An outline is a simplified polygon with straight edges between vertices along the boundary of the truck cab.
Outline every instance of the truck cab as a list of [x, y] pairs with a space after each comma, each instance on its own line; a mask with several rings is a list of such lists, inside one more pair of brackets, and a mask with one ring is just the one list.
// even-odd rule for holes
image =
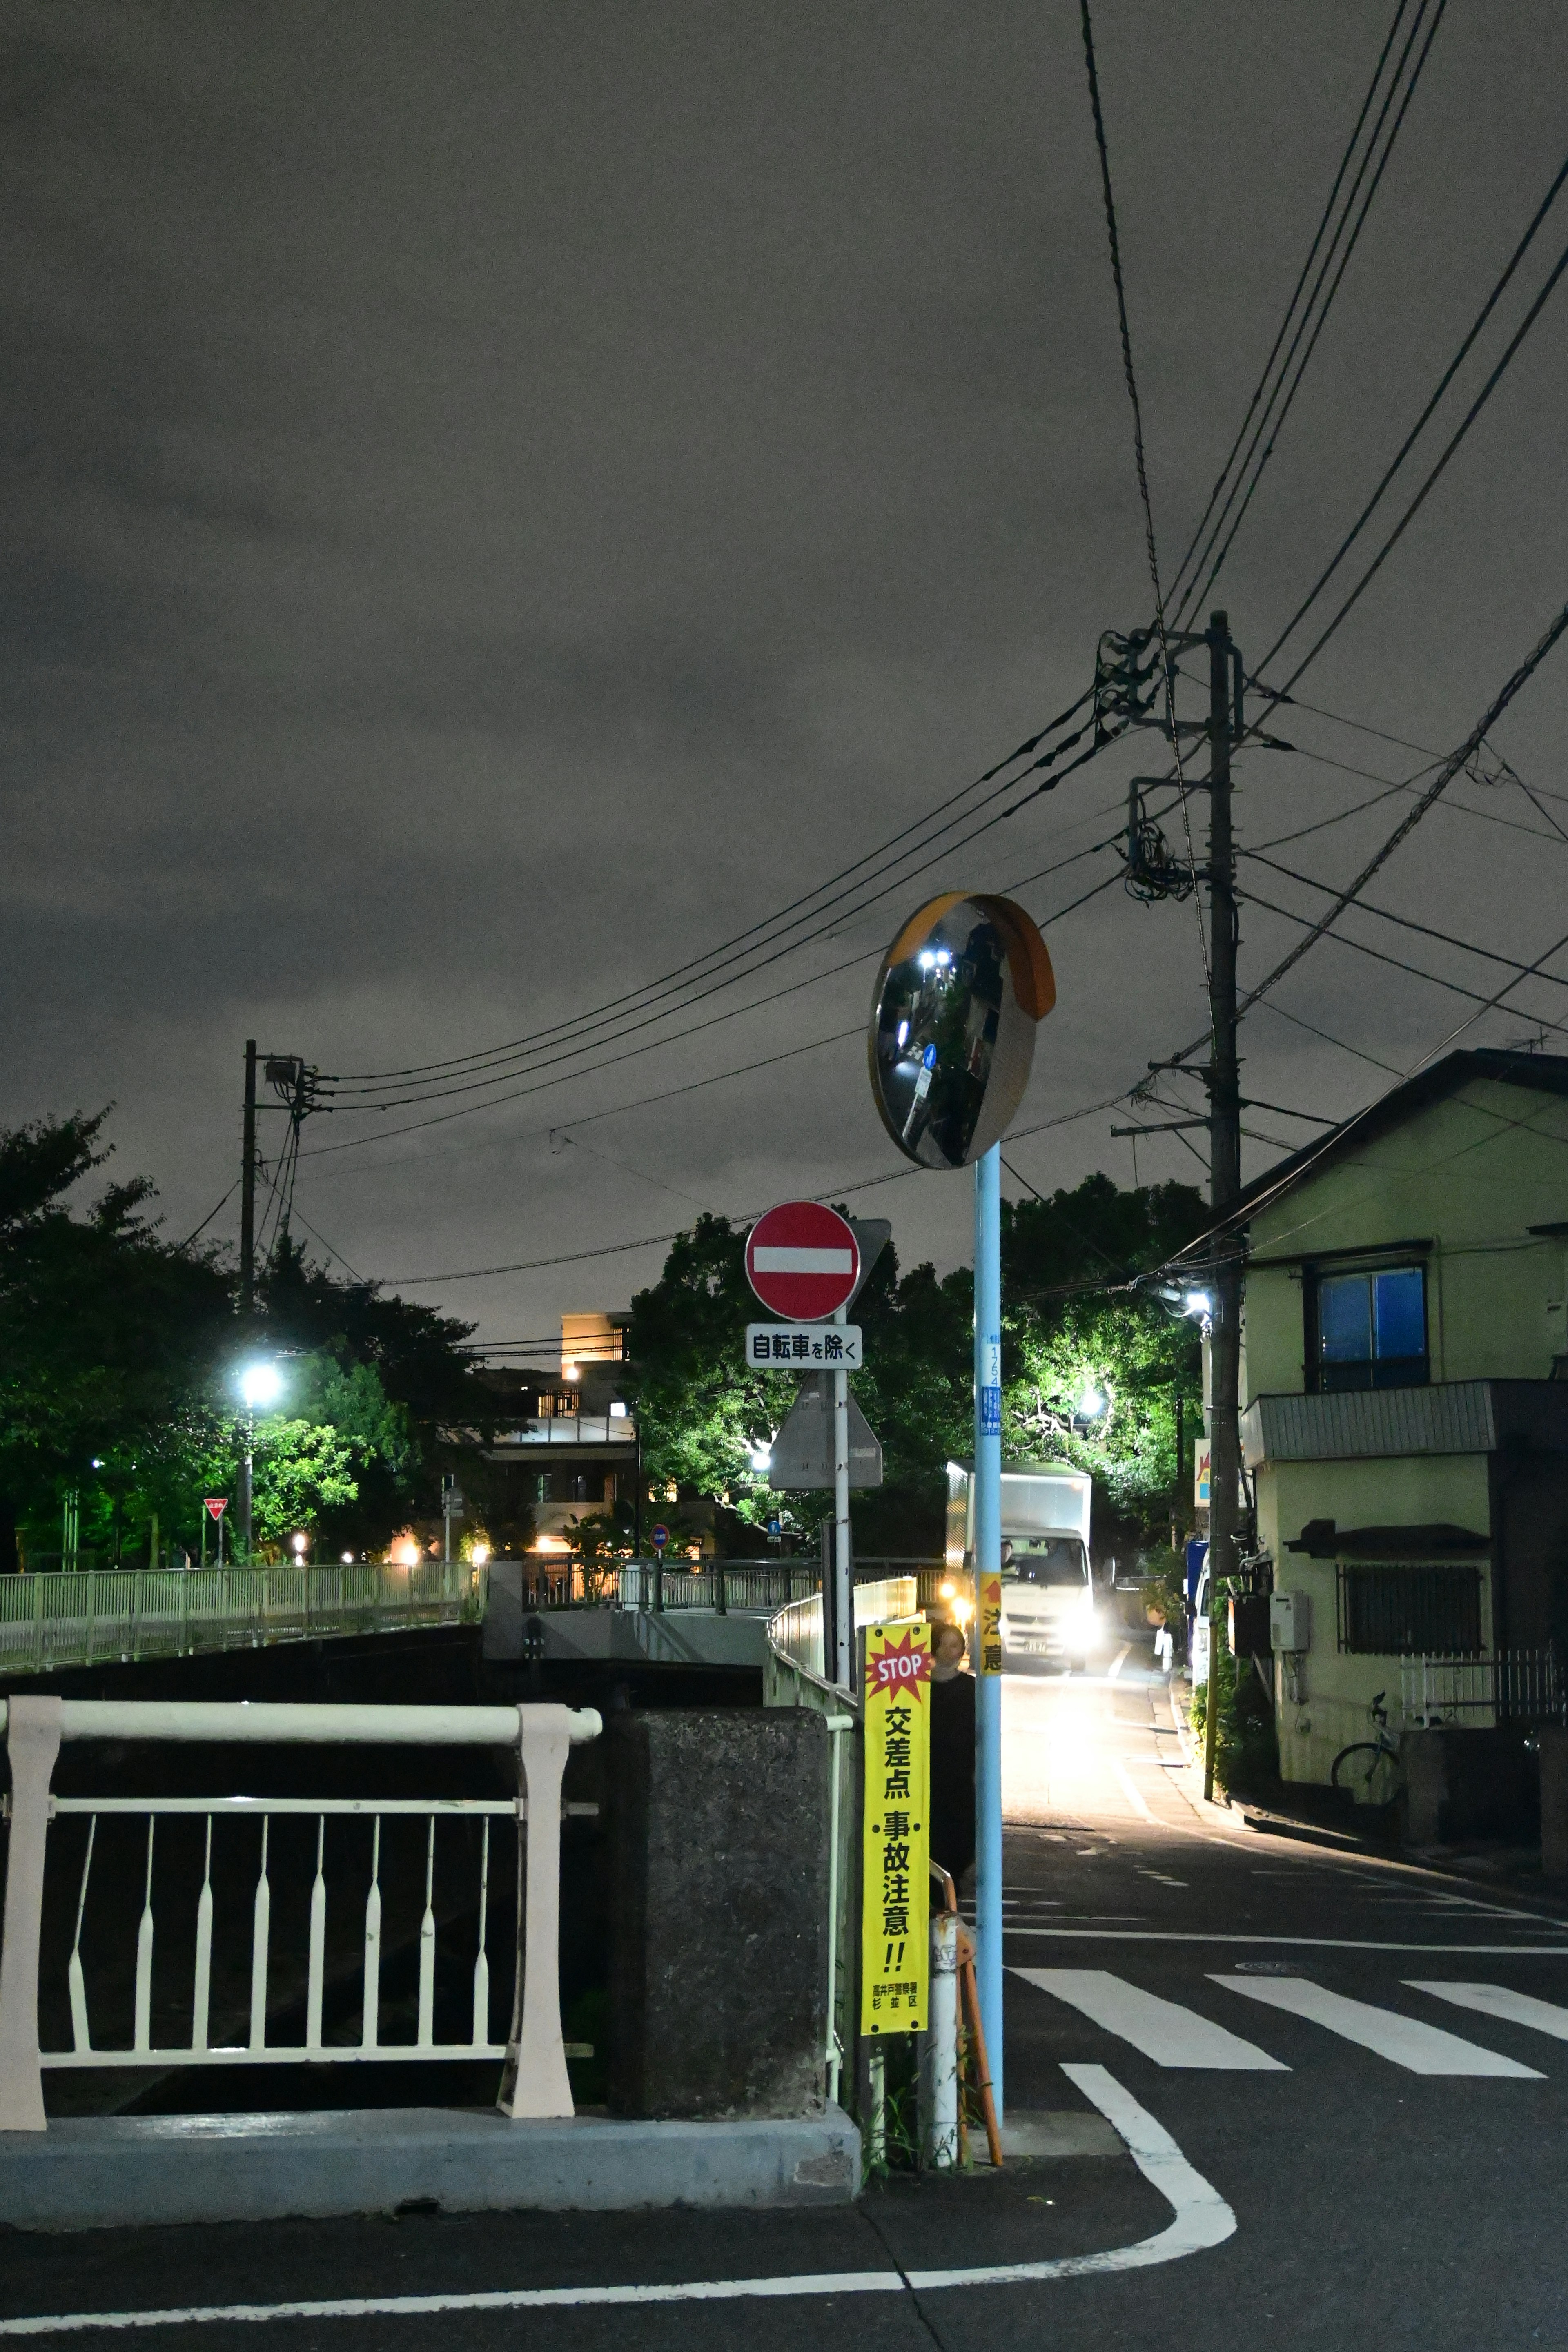
[[[1034, 1659], [1081, 1671], [1102, 1639], [1089, 1548], [1092, 1483], [1089, 1475], [1063, 1464], [1005, 1464], [1001, 1477], [1003, 1639], [1005, 1662], [1017, 1666]], [[974, 1507], [973, 1465], [949, 1461], [946, 1562], [949, 1571], [973, 1577]]]

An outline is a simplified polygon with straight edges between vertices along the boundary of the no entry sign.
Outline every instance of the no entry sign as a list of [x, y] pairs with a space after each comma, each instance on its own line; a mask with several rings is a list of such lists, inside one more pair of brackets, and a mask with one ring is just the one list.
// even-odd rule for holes
[[746, 1275], [758, 1298], [776, 1314], [795, 1322], [826, 1319], [852, 1297], [859, 1276], [860, 1253], [852, 1225], [835, 1211], [814, 1202], [797, 1200], [773, 1208], [753, 1225], [746, 1247]]

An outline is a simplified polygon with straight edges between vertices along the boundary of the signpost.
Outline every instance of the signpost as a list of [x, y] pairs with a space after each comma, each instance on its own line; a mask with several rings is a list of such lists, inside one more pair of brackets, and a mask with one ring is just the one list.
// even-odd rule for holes
[[[787, 1491], [833, 1490], [836, 1484], [836, 1420], [833, 1384], [826, 1374], [812, 1372], [802, 1381], [795, 1402], [773, 1441], [767, 1481], [773, 1489]], [[848, 1482], [852, 1491], [876, 1487], [882, 1483], [882, 1450], [853, 1396], [848, 1399], [849, 1446]]]
[[782, 1318], [818, 1323], [845, 1307], [859, 1284], [860, 1251], [853, 1225], [837, 1212], [811, 1201], [794, 1201], [771, 1209], [752, 1226], [746, 1246], [746, 1273], [752, 1287], [763, 1305]]
[[840, 1367], [847, 1371], [863, 1369], [862, 1335], [858, 1326], [837, 1323], [827, 1326], [805, 1324], [771, 1323], [747, 1325], [745, 1336], [746, 1360], [751, 1369], [806, 1370], [825, 1366]]
[[979, 1633], [976, 1706], [976, 1930], [980, 2007], [998, 2119], [1003, 2112], [1003, 1994], [1000, 1643], [986, 1640], [986, 1613], [993, 1606], [999, 1634], [1001, 1447], [1000, 1145], [1027, 1087], [1037, 1026], [1055, 1003], [1055, 980], [1044, 940], [1026, 911], [1004, 898], [953, 891], [925, 903], [900, 928], [885, 955], [875, 988], [868, 1040], [873, 1096], [884, 1126], [905, 1156], [922, 1168], [974, 1168], [974, 1576]]
[[[834, 1389], [835, 1556], [831, 1581], [825, 1576], [825, 1662], [831, 1679], [842, 1688], [850, 1687], [852, 1623], [849, 1513], [851, 1443], [847, 1371], [860, 1363], [858, 1328], [847, 1325], [847, 1307], [862, 1279], [863, 1256], [856, 1226], [837, 1212], [813, 1201], [795, 1201], [778, 1205], [758, 1220], [748, 1237], [745, 1260], [748, 1281], [762, 1303], [788, 1322], [777, 1327], [748, 1326], [747, 1363], [764, 1360], [753, 1352], [766, 1339], [769, 1369], [832, 1367]], [[872, 1232], [867, 1263], [880, 1250], [887, 1234]]]
[[206, 1521], [209, 1517], [216, 1525], [217, 1532], [217, 1565], [221, 1567], [223, 1563], [223, 1518], [227, 1507], [227, 1496], [205, 1496], [202, 1527], [202, 1565], [205, 1566]]

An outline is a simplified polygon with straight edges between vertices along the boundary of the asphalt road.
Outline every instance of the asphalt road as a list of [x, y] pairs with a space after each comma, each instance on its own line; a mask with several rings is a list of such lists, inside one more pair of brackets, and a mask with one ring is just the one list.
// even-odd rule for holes
[[[1008, 2117], [1113, 2106], [1144, 2154], [1011, 2161], [1001, 2174], [875, 2187], [856, 2209], [819, 2214], [437, 2217], [0, 2239], [0, 2315], [233, 2313], [154, 2327], [149, 2340], [226, 2347], [534, 2347], [784, 2346], [1078, 2347], [1247, 2342], [1320, 2352], [1568, 2346], [1568, 2271], [1563, 2191], [1568, 2127], [1568, 1920], [1476, 1885], [1233, 1826], [1194, 1810], [1164, 1689], [1124, 1658], [1115, 1677], [1008, 1679]], [[944, 2272], [1058, 2263], [1058, 2272], [983, 2284], [947, 2280]], [[125, 2340], [121, 2328], [91, 2325], [72, 2337], [89, 2347]], [[615, 2299], [536, 2303], [537, 2290], [564, 2290]], [[267, 2317], [280, 2303], [341, 2307]], [[433, 2298], [425, 2308], [387, 2309], [399, 2297]]]

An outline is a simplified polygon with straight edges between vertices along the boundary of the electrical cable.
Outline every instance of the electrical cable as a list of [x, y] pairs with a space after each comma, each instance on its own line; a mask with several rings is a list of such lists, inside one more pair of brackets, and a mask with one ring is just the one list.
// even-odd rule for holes
[[1334, 208], [1339, 191], [1351, 163], [1409, 0], [1397, 0], [1394, 16], [1323, 208], [1315, 235], [1232, 446], [1210, 491], [1208, 500], [1172, 583], [1173, 594], [1179, 590], [1217, 500], [1225, 486], [1268, 380]]
[[[375, 1084], [442, 1074], [520, 1053], [646, 1001], [652, 992], [700, 975], [720, 957], [778, 926], [879, 859], [885, 861], [900, 844], [1037, 750], [1040, 743], [1065, 726], [1094, 696], [1092, 687], [1003, 760], [879, 845], [781, 908], [658, 979], [577, 1015], [498, 1047], [397, 1070], [341, 1074], [331, 1081], [335, 1085]], [[994, 800], [1011, 789], [1014, 779], [1002, 786]], [[1071, 740], [1082, 740], [1080, 729]]]
[[[1526, 970], [1517, 960], [1378, 906], [1360, 897], [1355, 900], [1356, 910], [1370, 914], [1399, 927], [1521, 973]], [[1258, 851], [1243, 851], [1239, 854], [1291, 880], [1331, 897], [1336, 895], [1335, 886], [1287, 866]], [[1568, 979], [1553, 980], [1553, 984], [1568, 988]]]
[[[752, 963], [744, 973], [715, 981], [689, 996], [682, 1004], [650, 1013], [623, 1028], [616, 1034], [623, 1038], [694, 1009], [696, 1005], [736, 984], [739, 980], [755, 978], [773, 964], [795, 953], [817, 939], [841, 929], [913, 878], [912, 873], [882, 884], [852, 908], [826, 909], [827, 919], [814, 931], [805, 931]], [[358, 1104], [333, 1100], [326, 1106], [330, 1108], [376, 1113], [412, 1108], [427, 1101], [448, 1099], [457, 1095], [484, 1092], [511, 1076], [522, 1074], [521, 1070], [497, 1069], [481, 1077], [463, 1080], [452, 1086], [429, 1088], [423, 1092], [407, 1095], [398, 1100], [386, 1099]], [[971, 843], [1016, 813], [1039, 792], [1052, 789], [1060, 779], [1051, 779], [1012, 807], [1002, 809], [976, 825], [960, 841], [922, 861], [928, 866]], [[570, 1045], [559, 1053], [533, 1062], [533, 1071], [552, 1068], [557, 1063], [580, 1061], [584, 1054], [596, 1051], [604, 1045], [616, 1041], [614, 1037]], [[1129, 730], [1125, 726], [1098, 740], [1091, 749], [1062, 772], [1064, 776], [1099, 754]], [[771, 1003], [792, 990], [785, 988], [769, 996], [715, 1017], [719, 1021], [726, 1021], [761, 1003]], [[584, 1075], [627, 1057], [619, 1053], [598, 1062], [584, 1063], [581, 1071], [568, 1072], [568, 1076]], [[648, 1041], [650, 1045], [664, 1045], [715, 1023], [697, 1023], [668, 1038]], [[918, 865], [912, 871], [916, 874], [922, 869]], [[561, 1080], [548, 1080], [545, 1084], [555, 1084]], [[497, 1099], [516, 1098], [507, 1096]], [[795, 986], [811, 984], [805, 982]]]
[[1261, 1008], [1346, 1053], [1397, 1077], [1404, 1076], [1395, 1066], [1390, 1065], [1342, 1039], [1336, 1037], [1285, 1009], [1270, 998]]
[[1380, 503], [1392, 480], [1431, 417], [1513, 277], [1568, 177], [1568, 161], [1566, 157], [1515, 249], [1421, 413], [1383, 475], [1365, 506], [1315, 584], [1259, 664], [1260, 669], [1274, 658], [1321, 593]]
[[[1337, 930], [1328, 934], [1336, 944], [1424, 980], [1436, 986], [1466, 998], [1485, 1008], [1490, 1001], [1476, 991]], [[1253, 905], [1312, 931], [1315, 928], [1310, 919], [1252, 892], [1237, 893], [1241, 903]], [[1542, 1026], [1560, 1034], [1568, 1034], [1568, 1024], [1554, 1022], [1545, 1016], [1532, 1015]], [[1532, 968], [1525, 968], [1515, 978], [1532, 977]]]
[[[1183, 600], [1183, 610], [1189, 609], [1211, 591], [1242, 523], [1277, 443], [1319, 339], [1373, 203], [1445, 12], [1447, 0], [1438, 0], [1424, 46], [1413, 69], [1394, 123], [1333, 278], [1268, 438], [1256, 464], [1227, 534], [1200, 592], [1194, 582]], [[1420, 27], [1426, 0], [1422, 2], [1392, 81], [1370, 143], [1347, 201], [1346, 219], [1349, 215], [1349, 205], [1354, 202], [1355, 190], [1372, 155], [1398, 79]], [[1305, 329], [1306, 320], [1333, 255], [1331, 247], [1302, 320], [1296, 341]], [[1261, 434], [1265, 419], [1260, 421], [1258, 434]]]
[[[373, 1134], [359, 1136], [342, 1142], [318, 1146], [302, 1155], [309, 1160], [336, 1155], [473, 1115], [585, 1076], [668, 1045], [677, 1044], [708, 1028], [718, 1026], [749, 1011], [773, 1006], [784, 998], [875, 960], [882, 950], [877, 947], [858, 953], [841, 963], [778, 990], [767, 998], [731, 1009], [666, 1039], [649, 1041], [623, 1054], [606, 1058], [584, 1071], [570, 1072], [454, 1110]], [[856, 1027], [704, 1078], [691, 1081], [627, 1104], [588, 1114], [567, 1123], [584, 1126], [592, 1120], [654, 1104], [733, 1076], [739, 1076], [861, 1033], [861, 1024]], [[1121, 834], [1110, 835], [1005, 887], [1008, 892], [1018, 892], [1082, 859], [1120, 843]], [[1043, 920], [1056, 924], [1120, 877], [1114, 875]]]
[[212, 1223], [238, 1189], [243, 1178], [237, 1178], [224, 1196], [201, 1222], [176, 1247], [176, 1254], [184, 1250]]
[[[1568, 265], [1568, 248], [1565, 245], [1547, 280], [1465, 415], [1401, 518], [1355, 585], [1280, 689], [1263, 688], [1271, 698], [1270, 708], [1286, 695], [1325, 646], [1360, 599], [1417, 514], [1485, 406], [1527, 337]], [[1278, 652], [1282, 637], [1259, 665], [1260, 668]]]
[[1131, 338], [1109, 153], [1094, 50], [1089, 0], [1080, 0], [1080, 16], [1093, 124], [1098, 152], [1125, 382], [1132, 414], [1135, 469], [1143, 518], [1146, 555], [1155, 609], [1155, 625], [1159, 638], [1168, 728], [1180, 795], [1187, 853], [1187, 864], [1206, 986], [1209, 982], [1210, 961], [1201, 900], [1198, 895], [1186, 782], [1175, 719], [1174, 688], [1144, 446], [1141, 408]]

